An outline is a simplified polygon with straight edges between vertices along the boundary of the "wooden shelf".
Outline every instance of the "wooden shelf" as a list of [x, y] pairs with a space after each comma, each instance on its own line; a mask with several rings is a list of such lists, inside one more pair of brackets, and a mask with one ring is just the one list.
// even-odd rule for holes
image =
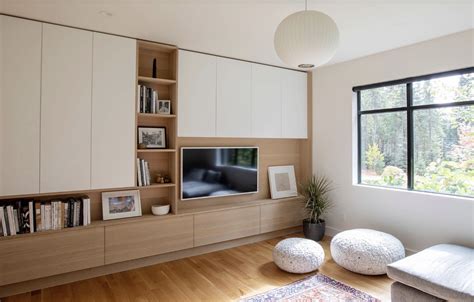
[[138, 118], [154, 118], [158, 119], [165, 118], [176, 118], [176, 115], [174, 114], [162, 114], [144, 113], [137, 113]]
[[142, 190], [152, 189], [165, 188], [176, 187], [176, 184], [172, 183], [166, 183], [164, 184], [154, 184], [147, 186], [138, 186], [135, 188]]
[[172, 153], [176, 152], [176, 149], [137, 149], [137, 153]]
[[139, 76], [138, 79], [139, 82], [152, 83], [152, 84], [165, 85], [172, 85], [176, 83], [176, 80], [167, 79], [157, 78], [153, 78], [149, 77]]

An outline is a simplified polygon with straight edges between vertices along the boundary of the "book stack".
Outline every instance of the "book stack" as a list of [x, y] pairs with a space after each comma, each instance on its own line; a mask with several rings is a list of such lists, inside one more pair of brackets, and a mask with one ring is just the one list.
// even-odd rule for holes
[[52, 230], [58, 230], [64, 228], [68, 228], [87, 225], [91, 224], [90, 207], [90, 199], [87, 197], [71, 198], [65, 200], [41, 201], [23, 201], [7, 202], [0, 206], [0, 236], [8, 236]]
[[150, 171], [149, 167], [149, 163], [143, 159], [137, 158], [137, 172], [138, 186], [147, 186], [151, 185]]
[[158, 91], [155, 90], [149, 87], [147, 87], [143, 85], [138, 85], [138, 89], [137, 94], [138, 98], [139, 98], [137, 102], [137, 112], [140, 113], [152, 113], [157, 114], [158, 112]]

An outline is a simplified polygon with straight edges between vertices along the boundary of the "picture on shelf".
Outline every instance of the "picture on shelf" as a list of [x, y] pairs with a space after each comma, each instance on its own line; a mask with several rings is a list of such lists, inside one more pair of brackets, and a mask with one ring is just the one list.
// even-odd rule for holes
[[294, 168], [294, 166], [274, 166], [268, 168], [269, 181], [271, 194], [271, 198], [274, 199], [289, 197], [297, 196], [297, 189]]
[[166, 127], [138, 127], [138, 147], [141, 149], [159, 149], [166, 148]]
[[167, 114], [167, 115], [171, 114], [171, 101], [169, 100], [159, 100], [158, 103], [158, 113], [161, 114]]
[[130, 191], [106, 192], [102, 193], [103, 220], [115, 219], [142, 216], [140, 194], [138, 190], [132, 190]]

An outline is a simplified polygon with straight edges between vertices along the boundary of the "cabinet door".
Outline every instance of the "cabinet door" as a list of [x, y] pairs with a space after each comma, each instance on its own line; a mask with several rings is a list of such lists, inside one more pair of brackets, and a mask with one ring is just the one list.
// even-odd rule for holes
[[194, 246], [200, 246], [235, 239], [251, 236], [259, 233], [260, 216], [260, 211], [258, 206], [236, 209], [199, 214], [194, 215]]
[[222, 58], [217, 58], [217, 137], [252, 137], [252, 93], [251, 89], [252, 85], [251, 76], [251, 64], [246, 62]]
[[92, 47], [92, 32], [80, 30], [47, 24], [43, 24], [42, 92], [41, 107], [41, 155], [40, 192], [49, 192], [81, 190], [90, 188], [91, 120]]
[[283, 70], [283, 79], [282, 86], [283, 90], [282, 95], [283, 96], [282, 103], [282, 136], [285, 138], [307, 138], [307, 74], [302, 72], [287, 70]]
[[264, 205], [261, 206], [261, 233], [265, 233], [284, 229], [297, 226], [301, 226], [304, 215], [304, 211], [303, 204], [300, 200], [294, 199], [293, 200], [283, 201], [276, 203]]
[[0, 15], [0, 195], [33, 194], [39, 192], [40, 119], [41, 48], [41, 37], [42, 23]]
[[252, 90], [253, 112], [253, 137], [266, 138], [280, 138], [282, 134], [282, 91], [281, 87], [282, 79], [282, 69], [258, 64], [252, 64]]
[[55, 232], [23, 237], [12, 237], [0, 241], [0, 285], [10, 284], [30, 280], [104, 265], [104, 227], [97, 227], [88, 229], [76, 230], [70, 230], [59, 232]]
[[105, 236], [105, 251], [106, 249], [105, 260], [106, 264], [147, 257], [189, 248], [193, 247], [193, 216], [183, 216], [181, 217], [175, 217], [160, 219], [159, 218], [145, 222], [129, 223], [106, 227]]
[[134, 186], [135, 146], [135, 105], [136, 83], [136, 40], [103, 34], [94, 33], [93, 51], [92, 122], [91, 189]]
[[216, 134], [216, 57], [187, 51], [180, 51], [179, 52], [178, 77], [178, 86], [179, 106], [178, 111], [178, 136], [183, 137], [214, 137]]

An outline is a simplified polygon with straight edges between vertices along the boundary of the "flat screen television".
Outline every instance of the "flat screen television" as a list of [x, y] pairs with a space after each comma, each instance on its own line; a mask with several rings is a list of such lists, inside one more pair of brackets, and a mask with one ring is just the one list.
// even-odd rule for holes
[[201, 198], [219, 197], [232, 195], [257, 193], [259, 188], [258, 165], [258, 147], [183, 147], [181, 150], [181, 200], [187, 200]]

